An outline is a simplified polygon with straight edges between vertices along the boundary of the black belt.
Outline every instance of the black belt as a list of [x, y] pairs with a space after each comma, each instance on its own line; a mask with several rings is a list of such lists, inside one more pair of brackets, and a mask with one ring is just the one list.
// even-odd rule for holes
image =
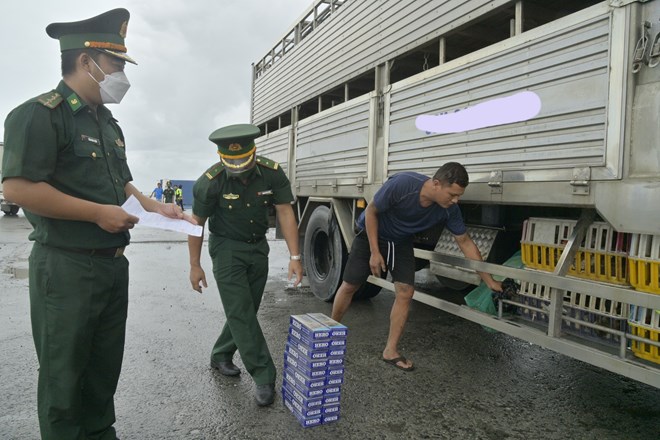
[[113, 247], [111, 248], [92, 249], [74, 248], [57, 248], [65, 251], [82, 254], [89, 256], [94, 256], [110, 258], [117, 258], [122, 256], [126, 247]]
[[212, 232], [211, 231], [211, 235], [214, 235], [215, 237], [229, 239], [234, 240], [239, 242], [243, 242], [249, 244], [255, 244], [260, 242], [266, 238], [265, 235], [255, 236], [253, 238], [246, 240], [242, 240], [234, 238], [219, 235]]
[[251, 244], [255, 244], [265, 239], [265, 236], [260, 236], [256, 237], [251, 238], [253, 239], [245, 240], [246, 243]]

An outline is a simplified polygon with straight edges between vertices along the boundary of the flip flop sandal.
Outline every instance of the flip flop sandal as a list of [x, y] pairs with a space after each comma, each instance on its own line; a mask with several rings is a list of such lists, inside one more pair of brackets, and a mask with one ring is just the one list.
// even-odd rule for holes
[[409, 367], [404, 367], [397, 364], [400, 362], [407, 363], [407, 359], [402, 356], [397, 357], [392, 359], [389, 359], [381, 358], [383, 361], [401, 370], [408, 372], [412, 371], [415, 369], [414, 365], [413, 365]]

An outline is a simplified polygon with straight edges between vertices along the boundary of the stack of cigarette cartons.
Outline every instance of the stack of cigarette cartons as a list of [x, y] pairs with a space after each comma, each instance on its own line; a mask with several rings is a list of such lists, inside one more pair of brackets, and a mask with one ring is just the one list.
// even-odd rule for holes
[[344, 380], [344, 358], [346, 350], [347, 327], [320, 313], [310, 313], [308, 314], [291, 316], [287, 342], [284, 355], [284, 366], [282, 394], [284, 403], [292, 412], [303, 427], [310, 427], [339, 420], [341, 387]]

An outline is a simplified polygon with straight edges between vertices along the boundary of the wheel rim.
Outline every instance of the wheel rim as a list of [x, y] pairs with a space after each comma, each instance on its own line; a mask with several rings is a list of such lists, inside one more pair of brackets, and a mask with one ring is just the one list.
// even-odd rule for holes
[[313, 267], [315, 274], [319, 280], [324, 280], [327, 278], [332, 266], [332, 249], [328, 235], [324, 232], [320, 231], [314, 235], [313, 258], [314, 263]]

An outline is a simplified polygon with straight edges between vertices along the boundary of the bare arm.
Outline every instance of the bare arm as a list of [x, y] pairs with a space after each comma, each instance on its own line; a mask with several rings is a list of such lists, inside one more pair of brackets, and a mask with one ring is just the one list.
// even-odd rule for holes
[[[459, 247], [465, 256], [469, 259], [480, 261], [483, 261], [481, 254], [477, 246], [468, 234], [466, 233], [454, 237]], [[503, 290], [500, 282], [493, 279], [494, 278], [490, 274], [482, 272], [477, 272], [486, 285], [492, 290], [500, 292]]]
[[365, 226], [371, 253], [370, 262], [369, 262], [372, 274], [377, 277], [380, 277], [382, 272], [387, 271], [386, 263], [381, 255], [378, 243], [378, 212], [376, 206], [372, 203], [370, 203], [365, 210]]
[[[207, 284], [204, 271], [201, 266], [201, 252], [204, 236], [203, 234], [199, 237], [188, 235], [188, 245], [190, 265], [190, 281], [193, 289], [201, 293], [202, 291], [202, 287], [207, 288]], [[198, 224], [204, 227], [207, 219], [202, 217], [198, 217], [193, 214], [192, 219]]]
[[120, 206], [101, 204], [78, 198], [63, 193], [46, 182], [35, 182], [19, 177], [7, 178], [3, 183], [3, 190], [7, 199], [20, 205], [29, 211], [38, 215], [55, 219], [82, 221], [94, 223], [106, 231], [113, 233], [124, 231], [132, 228], [140, 219], [127, 213]]
[[[298, 230], [294, 212], [292, 206], [289, 204], [276, 204], [275, 206], [277, 217], [289, 251], [291, 255], [300, 255]], [[297, 286], [301, 283], [303, 276], [302, 264], [300, 260], [290, 260], [288, 270], [288, 279], [290, 280], [293, 274], [297, 275], [293, 285]]]

